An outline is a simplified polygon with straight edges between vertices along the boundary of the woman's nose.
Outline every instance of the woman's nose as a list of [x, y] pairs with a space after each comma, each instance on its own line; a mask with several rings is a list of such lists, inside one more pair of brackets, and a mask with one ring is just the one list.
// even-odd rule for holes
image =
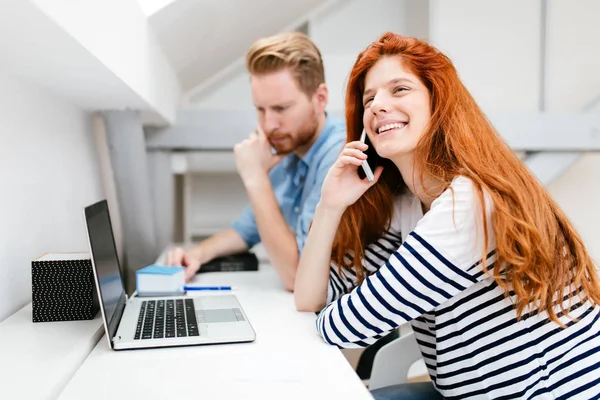
[[380, 95], [376, 95], [372, 101], [370, 105], [370, 109], [373, 114], [378, 114], [387, 112], [388, 107], [384, 98]]

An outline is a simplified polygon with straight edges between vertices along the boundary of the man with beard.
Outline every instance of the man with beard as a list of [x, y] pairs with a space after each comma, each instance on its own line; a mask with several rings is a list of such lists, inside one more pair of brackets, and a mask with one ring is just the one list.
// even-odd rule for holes
[[344, 123], [327, 115], [328, 90], [325, 83], [323, 62], [319, 50], [307, 36], [297, 32], [277, 35], [259, 40], [252, 45], [246, 57], [246, 66], [249, 73], [252, 96], [259, 123], [255, 130], [244, 140], [234, 146], [235, 162], [251, 203], [230, 228], [209, 238], [187, 252], [180, 248], [170, 251], [165, 262], [169, 265], [186, 265], [186, 280], [190, 280], [203, 264], [217, 257], [238, 253], [249, 249], [259, 242], [263, 243], [271, 263], [278, 273], [285, 288], [292, 291], [299, 259], [321, 192], [321, 187], [327, 172], [338, 156], [345, 141], [346, 135]]

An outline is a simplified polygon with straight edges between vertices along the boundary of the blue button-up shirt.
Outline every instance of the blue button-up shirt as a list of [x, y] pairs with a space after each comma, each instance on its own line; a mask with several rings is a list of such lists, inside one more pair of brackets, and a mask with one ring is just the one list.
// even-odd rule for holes
[[[315, 210], [321, 194], [321, 187], [328, 171], [339, 155], [346, 140], [345, 123], [328, 115], [322, 132], [302, 159], [292, 152], [270, 171], [270, 177], [277, 201], [283, 216], [291, 229], [295, 232], [299, 254], [301, 254]], [[253, 211], [249, 204], [238, 219], [231, 226], [243, 239], [250, 248], [260, 242], [260, 238]]]

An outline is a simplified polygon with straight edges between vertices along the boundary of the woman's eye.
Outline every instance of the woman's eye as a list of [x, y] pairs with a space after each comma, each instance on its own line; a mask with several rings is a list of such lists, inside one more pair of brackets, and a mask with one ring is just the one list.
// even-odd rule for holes
[[364, 105], [365, 107], [369, 105], [368, 104], [373, 100], [373, 97], [368, 97], [370, 98], [366, 98], [363, 103], [363, 107]]
[[393, 93], [397, 93], [408, 90], [407, 88], [403, 87], [398, 87], [393, 90]]

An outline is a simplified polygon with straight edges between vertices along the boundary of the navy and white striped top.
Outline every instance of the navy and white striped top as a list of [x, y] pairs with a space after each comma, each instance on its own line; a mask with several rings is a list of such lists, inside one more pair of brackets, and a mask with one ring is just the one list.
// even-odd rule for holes
[[[507, 296], [491, 277], [483, 272], [480, 261], [484, 248], [484, 239], [481, 207], [470, 180], [460, 176], [454, 180], [451, 187], [432, 203], [430, 211], [424, 216], [413, 206], [407, 207], [404, 201], [399, 208], [399, 222], [415, 221], [404, 240], [379, 269], [350, 293], [342, 296], [327, 306], [318, 316], [317, 329], [327, 342], [342, 347], [365, 347], [405, 322], [411, 323], [433, 382], [440, 393], [447, 399], [561, 399], [572, 398], [583, 399], [600, 398], [600, 307], [574, 298], [571, 316], [577, 318], [577, 323], [568, 317], [560, 317], [567, 328], [562, 328], [548, 318], [547, 313], [526, 310], [521, 320], [517, 322], [513, 292]], [[488, 196], [486, 203], [489, 236], [487, 264], [490, 269], [495, 259], [495, 243], [491, 220], [492, 204]]]
[[[365, 248], [364, 257], [361, 261], [366, 276], [372, 275], [389, 259], [392, 254], [402, 243], [400, 213], [400, 200], [407, 200], [407, 197], [399, 198], [399, 200], [395, 206], [394, 214], [389, 231], [384, 234], [377, 242], [371, 244]], [[336, 300], [341, 296], [352, 291], [358, 284], [357, 277], [355, 271], [344, 268], [340, 269], [335, 261], [330, 263], [330, 273], [326, 304], [328, 304]], [[345, 255], [346, 261], [352, 263], [353, 259], [353, 253]]]

